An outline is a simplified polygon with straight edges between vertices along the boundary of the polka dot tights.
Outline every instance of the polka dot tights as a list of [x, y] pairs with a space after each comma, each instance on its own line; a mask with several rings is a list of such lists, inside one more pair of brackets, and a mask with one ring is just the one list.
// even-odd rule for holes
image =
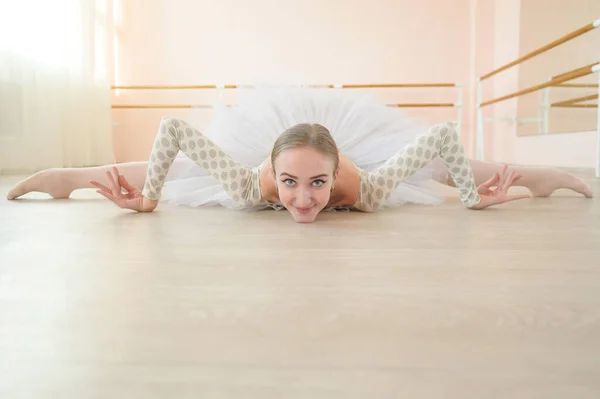
[[459, 191], [462, 203], [466, 206], [476, 205], [480, 200], [470, 165], [458, 136], [455, 123], [449, 122], [436, 125], [419, 137], [412, 143], [402, 149], [386, 162], [371, 172], [360, 170], [361, 182], [359, 197], [354, 207], [360, 210], [371, 212], [377, 210], [391, 195], [393, 191], [397, 189], [400, 183], [424, 167], [438, 155], [443, 160]]
[[164, 117], [161, 121], [150, 158], [147, 171], [147, 175], [142, 193], [144, 197], [155, 200], [160, 199], [162, 188], [169, 169], [178, 152], [181, 151], [197, 164], [203, 168], [219, 181], [225, 190], [239, 207], [252, 207], [266, 203], [260, 191], [259, 175], [257, 169], [251, 169], [235, 161], [225, 153], [214, 143], [203, 134], [182, 120], [169, 117]]
[[[225, 153], [214, 143], [199, 131], [180, 119], [166, 117], [161, 120], [158, 134], [155, 140], [147, 171], [147, 176], [142, 193], [147, 198], [156, 200], [160, 198], [163, 185], [169, 169], [178, 152], [182, 151], [193, 161], [215, 177], [238, 206], [248, 208], [268, 204], [260, 192], [260, 176], [257, 168], [251, 169], [235, 161]], [[462, 203], [466, 206], [476, 205], [480, 199], [470, 166], [459, 138], [454, 123], [443, 123], [434, 126], [408, 146], [401, 149], [390, 159], [374, 170], [369, 172], [359, 169], [361, 183], [358, 199], [353, 207], [359, 210], [371, 212], [379, 209], [403, 181], [424, 167], [438, 155], [444, 162], [459, 191]]]

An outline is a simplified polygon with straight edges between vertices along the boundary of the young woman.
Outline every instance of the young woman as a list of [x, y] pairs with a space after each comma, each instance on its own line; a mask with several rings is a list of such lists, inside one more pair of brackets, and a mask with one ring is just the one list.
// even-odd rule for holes
[[[547, 196], [559, 188], [570, 188], [591, 198], [591, 190], [583, 181], [572, 175], [550, 169], [518, 168], [509, 171], [507, 166], [467, 159], [454, 123], [441, 123], [429, 128], [417, 127], [399, 112], [367, 97], [354, 98], [336, 93], [318, 93], [313, 90], [252, 91], [239, 107], [219, 109], [209, 133], [202, 133], [183, 120], [167, 117], [161, 120], [149, 161], [94, 168], [64, 169], [43, 171], [20, 183], [7, 195], [10, 200], [30, 191], [45, 191], [54, 197], [67, 198], [74, 189], [92, 187], [120, 207], [141, 212], [153, 212], [161, 198], [177, 203], [195, 206], [215, 203], [234, 208], [259, 209], [269, 207], [288, 210], [297, 222], [312, 222], [322, 210], [340, 208], [369, 212], [406, 202], [439, 203], [441, 199], [423, 186], [425, 180], [432, 179], [458, 188], [461, 201], [468, 209], [481, 209], [510, 201], [527, 198], [532, 195], [508, 195], [509, 188], [517, 183], [530, 189], [533, 196]], [[108, 177], [108, 186], [100, 183]]]

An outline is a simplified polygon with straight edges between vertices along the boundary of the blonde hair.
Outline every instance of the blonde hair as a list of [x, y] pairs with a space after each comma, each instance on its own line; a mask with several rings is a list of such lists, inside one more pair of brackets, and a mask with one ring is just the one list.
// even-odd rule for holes
[[279, 155], [288, 148], [310, 147], [316, 150], [325, 156], [330, 158], [334, 163], [334, 174], [337, 170], [339, 165], [339, 155], [337, 146], [329, 130], [320, 124], [315, 124], [302, 123], [293, 126], [285, 130], [275, 141], [271, 155], [271, 163], [275, 172], [274, 162]]

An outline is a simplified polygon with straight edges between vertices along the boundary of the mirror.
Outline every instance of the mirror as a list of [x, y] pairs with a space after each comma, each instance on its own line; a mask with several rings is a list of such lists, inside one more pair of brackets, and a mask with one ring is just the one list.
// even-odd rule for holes
[[[599, 72], [588, 75], [518, 97], [517, 102], [517, 134], [521, 136], [543, 134], [560, 134], [573, 132], [596, 131], [598, 121], [598, 92]], [[525, 55], [589, 24], [600, 17], [600, 0], [528, 0], [521, 2], [519, 42], [520, 57]], [[575, 69], [600, 62], [600, 28], [596, 28], [543, 53], [521, 63], [518, 67], [519, 89], [525, 89], [548, 81]]]

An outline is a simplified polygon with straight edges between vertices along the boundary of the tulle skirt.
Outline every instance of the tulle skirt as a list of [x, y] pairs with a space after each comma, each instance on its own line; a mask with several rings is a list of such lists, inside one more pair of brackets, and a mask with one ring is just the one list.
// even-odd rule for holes
[[[237, 90], [237, 104], [231, 108], [217, 103], [213, 119], [203, 133], [218, 145], [235, 160], [253, 168], [259, 167], [270, 154], [274, 142], [284, 130], [298, 123], [318, 123], [329, 129], [341, 153], [348, 157], [356, 166], [368, 171], [379, 166], [401, 149], [427, 130], [428, 126], [420, 125], [397, 108], [388, 107], [370, 95], [339, 90], [325, 90], [309, 88], [249, 88]], [[162, 194], [163, 200], [173, 204], [196, 206], [219, 205], [232, 208], [235, 204], [216, 179], [180, 152], [165, 182]], [[406, 203], [439, 204], [444, 200], [427, 181], [433, 180], [444, 182], [447, 178], [447, 169], [442, 160], [438, 158], [400, 184], [383, 207], [390, 207]]]

